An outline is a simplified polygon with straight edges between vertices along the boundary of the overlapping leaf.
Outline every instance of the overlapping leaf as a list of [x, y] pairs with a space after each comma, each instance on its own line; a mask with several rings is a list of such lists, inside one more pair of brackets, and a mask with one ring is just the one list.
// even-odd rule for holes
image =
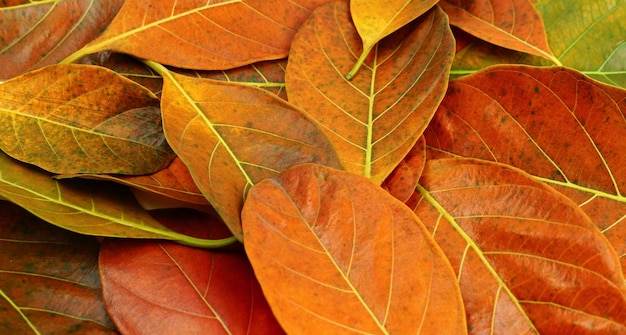
[[[365, 59], [376, 43], [377, 43], [385, 37], [396, 31], [426, 12], [436, 4], [439, 0], [421, 0], [415, 1], [405, 0], [383, 1], [361, 0], [352, 0], [350, 3], [350, 12], [352, 20], [361, 38], [363, 44], [362, 49], [362, 53], [353, 71], [357, 70], [360, 65]], [[347, 77], [352, 78], [356, 72], [352, 72]]]
[[284, 333], [274, 318], [248, 262], [242, 253], [211, 252], [165, 242], [141, 242], [122, 240], [105, 240], [100, 253], [100, 266], [102, 277], [104, 298], [112, 318], [123, 334], [234, 334], [264, 334], [271, 335]]
[[[264, 0], [222, 1], [190, 0], [182, 2], [174, 0], [152, 1], [131, 0], [125, 2], [119, 13], [103, 34], [66, 61], [72, 61], [90, 53], [108, 50], [131, 54], [137, 57], [151, 60], [164, 64], [185, 68], [212, 70], [232, 68], [264, 60], [284, 58], [287, 54], [291, 40], [297, 28], [308, 16], [313, 9], [330, 0], [304, 0], [292, 1], [282, 0], [269, 2]], [[167, 47], [154, 48], [158, 45]]]
[[544, 26], [541, 18], [529, 0], [484, 0], [467, 2], [460, 0], [442, 0], [439, 4], [448, 15], [450, 19], [450, 23], [476, 36], [489, 42], [503, 47], [528, 53], [549, 59], [555, 63], [560, 64], [559, 60], [553, 55], [548, 44]]
[[33, 164], [54, 173], [105, 173], [138, 174], [153, 173], [166, 167], [174, 156], [166, 141], [162, 131], [159, 102], [148, 90], [104, 68], [82, 65], [56, 65], [29, 73], [0, 85], [0, 148], [9, 155], [19, 160]]
[[501, 66], [488, 69], [467, 77], [451, 81], [449, 90], [425, 135], [427, 143], [433, 153], [438, 152], [445, 156], [451, 154], [497, 161], [513, 165], [550, 184], [564, 188], [575, 194], [577, 203], [595, 218], [594, 222], [607, 236], [621, 257], [622, 266], [626, 267], [626, 250], [624, 240], [626, 229], [624, 218], [626, 214], [626, 172], [623, 154], [626, 150], [626, 124], [625, 120], [626, 102], [626, 91], [594, 81], [573, 70], [562, 68], [538, 68], [519, 66]]
[[44, 66], [56, 63], [62, 60], [96, 37], [111, 21], [122, 5], [122, 0], [97, 1], [91, 0], [70, 1], [66, 0], [54, 0], [52, 1], [20, 1], [16, 3], [8, 3], [4, 2], [0, 8], [0, 80], [5, 80]]
[[523, 172], [503, 164], [469, 159], [428, 160], [415, 197], [410, 204], [432, 233], [456, 271], [467, 313], [468, 327], [475, 334], [621, 334], [626, 332], [626, 287], [617, 256], [606, 240], [581, 209], [571, 200]]
[[377, 45], [359, 73], [350, 82], [343, 77], [354, 63], [361, 50], [361, 43], [357, 33], [350, 21], [348, 7], [342, 3], [334, 3], [317, 9], [308, 21], [302, 26], [293, 42], [286, 73], [286, 85], [288, 98], [318, 122], [335, 147], [347, 171], [363, 175], [378, 183], [382, 182], [413, 146], [426, 126], [445, 92], [450, 64], [454, 50], [454, 43], [444, 14], [438, 9], [433, 10], [397, 33], [389, 37]]
[[361, 176], [312, 164], [304, 164], [286, 170], [277, 177], [256, 184], [250, 191], [242, 213], [246, 251], [265, 294], [278, 320], [289, 334], [466, 334], [465, 315], [450, 265], [421, 223], [406, 206], [388, 194], [375, 184]]
[[236, 236], [241, 239], [240, 212], [248, 189], [257, 182], [270, 177], [295, 164], [313, 162], [339, 168], [340, 164], [333, 147], [318, 127], [299, 110], [273, 94], [256, 88], [206, 79], [192, 78], [172, 73], [163, 68], [164, 86], [162, 98], [162, 108], [165, 133], [169, 143], [189, 169], [196, 183]]
[[403, 202], [407, 201], [413, 193], [423, 170], [426, 159], [426, 144], [423, 135], [403, 160], [398, 165], [381, 185], [385, 189], [396, 198]]
[[131, 194], [124, 188], [113, 184], [97, 183], [87, 183], [77, 180], [53, 180], [51, 175], [31, 166], [20, 163], [0, 152], [0, 196], [17, 204], [39, 217], [51, 223], [69, 230], [88, 235], [140, 238], [158, 238], [175, 240], [198, 246], [217, 246], [225, 243], [197, 239], [174, 232], [166, 228], [156, 221], [134, 201]]
[[84, 334], [117, 334], [114, 326], [107, 314], [102, 300], [100, 280], [97, 269], [98, 243], [97, 239], [80, 236], [47, 224], [16, 206], [5, 201], [0, 201], [0, 208], [0, 274], [0, 334], [66, 334], [79, 330]]

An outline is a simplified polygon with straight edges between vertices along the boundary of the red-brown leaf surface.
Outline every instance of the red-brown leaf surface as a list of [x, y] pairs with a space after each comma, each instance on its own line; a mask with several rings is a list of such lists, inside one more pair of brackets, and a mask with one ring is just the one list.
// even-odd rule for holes
[[617, 256], [604, 237], [587, 216], [574, 202], [520, 170], [503, 164], [471, 159], [428, 160], [415, 196], [410, 203], [448, 257], [457, 274], [467, 314], [468, 326], [472, 334], [624, 334], [626, 330], [626, 287]]
[[422, 136], [403, 160], [398, 165], [381, 185], [385, 189], [396, 198], [403, 202], [407, 201], [413, 193], [423, 170], [426, 159], [426, 145], [424, 137]]
[[354, 64], [361, 50], [361, 41], [350, 19], [348, 6], [339, 2], [318, 8], [311, 17], [300, 29], [294, 40], [289, 57], [286, 76], [287, 94], [290, 101], [299, 106], [318, 123], [334, 145], [343, 164], [347, 171], [363, 175], [378, 183], [382, 182], [415, 144], [437, 107], [445, 91], [448, 78], [448, 73], [454, 50], [453, 39], [444, 13], [436, 8], [402, 30], [378, 44], [357, 75], [350, 82], [344, 76]]
[[19, 75], [29, 71], [59, 62], [99, 35], [102, 30], [110, 23], [124, 1], [120, 0], [109, 0], [105, 1], [85, 0], [72, 1], [66, 0], [49, 1], [3, 1], [0, 6], [0, 80], [5, 80]]
[[[244, 254], [240, 252], [213, 252], [165, 242], [142, 242], [126, 240], [107, 240], [103, 244], [100, 255], [100, 265], [105, 301], [112, 319], [123, 334], [233, 334], [266, 334], [271, 335], [284, 333], [274, 317], [264, 298], [258, 283]], [[187, 220], [179, 213], [178, 220]]]
[[575, 194], [575, 202], [594, 218], [595, 223], [612, 243], [621, 259], [622, 267], [626, 267], [626, 195], [626, 165], [622, 162], [626, 151], [626, 117], [626, 91], [594, 81], [573, 70], [562, 68], [538, 68], [519, 66], [499, 66], [482, 71], [474, 75], [451, 81], [448, 92], [425, 135], [431, 157], [445, 157], [451, 154], [490, 160], [513, 165], [569, 194]]
[[409, 209], [378, 186], [362, 176], [313, 164], [304, 164], [286, 170], [277, 177], [256, 184], [250, 191], [242, 213], [246, 251], [265, 294], [278, 320], [286, 331], [293, 334], [466, 334], [465, 318], [454, 276], [448, 262], [421, 223]]
[[164, 88], [162, 96], [162, 110], [165, 135], [169, 143], [189, 169], [197, 185], [231, 229], [236, 237], [241, 239], [240, 212], [248, 189], [257, 182], [273, 176], [295, 164], [313, 162], [339, 168], [341, 165], [332, 146], [316, 124], [295, 107], [273, 94], [257, 88], [207, 79], [183, 76], [164, 70]]
[[0, 202], [0, 334], [117, 334], [113, 325], [106, 312], [101, 294], [101, 285], [97, 270], [98, 240], [57, 228], [37, 218], [15, 205], [5, 201]]
[[441, 0], [438, 5], [449, 15], [450, 23], [488, 42], [507, 48], [528, 53], [549, 59], [560, 65], [560, 63], [549, 48], [543, 22], [539, 14], [529, 0], [482, 0], [474, 1], [452, 0]]
[[[232, 68], [264, 60], [284, 58], [287, 54], [295, 31], [316, 7], [330, 1], [326, 0], [271, 1], [261, 0], [223, 1], [189, 0], [185, 1], [167, 0], [156, 1], [128, 0], [105, 32], [69, 60], [91, 53], [108, 50], [131, 54], [137, 57], [151, 60], [164, 64], [185, 68], [212, 70]], [[168, 46], [155, 48], [154, 45]]]

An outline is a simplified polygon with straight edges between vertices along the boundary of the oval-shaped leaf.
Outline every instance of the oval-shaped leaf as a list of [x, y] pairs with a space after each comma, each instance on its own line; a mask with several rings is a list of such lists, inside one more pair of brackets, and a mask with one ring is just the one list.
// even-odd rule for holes
[[97, 261], [99, 245], [96, 239], [78, 235], [58, 228], [38, 219], [17, 206], [0, 200], [0, 270], [0, 333], [5, 334], [117, 334], [114, 326], [107, 314], [101, 295], [101, 285], [97, 267]]
[[503, 164], [469, 159], [444, 159], [427, 162], [416, 196], [411, 202], [417, 215], [422, 219], [452, 264], [457, 274], [467, 313], [468, 326], [474, 334], [621, 334], [626, 332], [626, 287], [615, 252], [582, 210], [571, 200], [518, 169]]
[[595, 224], [606, 233], [622, 260], [622, 265], [626, 268], [626, 246], [623, 239], [626, 234], [626, 173], [624, 155], [626, 149], [626, 103], [626, 91], [594, 81], [573, 70], [564, 68], [537, 68], [522, 66], [500, 66], [490, 68], [470, 76], [451, 81], [448, 92], [425, 135], [432, 157], [441, 157], [451, 154], [497, 161], [515, 166], [548, 183], [579, 193], [576, 200], [588, 213], [594, 213]]
[[363, 44], [362, 53], [355, 68], [348, 76], [352, 78], [373, 47], [377, 43], [385, 37], [396, 31], [426, 12], [436, 4], [439, 0], [420, 0], [416, 1], [410, 0], [379, 1], [373, 0], [352, 0], [350, 3], [350, 12], [352, 20], [361, 39]]
[[[90, 53], [108, 50], [131, 54], [139, 58], [148, 59], [164, 64], [185, 68], [216, 70], [232, 68], [264, 60], [284, 58], [288, 52], [291, 41], [296, 30], [309, 15], [313, 9], [329, 0], [268, 1], [262, 0], [216, 1], [194, 0], [182, 2], [174, 0], [165, 0], [147, 3], [140, 0], [126, 0], [119, 13], [104, 33], [84, 48], [66, 60], [70, 62]], [[168, 47], [155, 48], [155, 44]]]
[[214, 241], [198, 239], [171, 231], [152, 218], [133, 198], [126, 188], [116, 184], [82, 180], [54, 180], [51, 175], [31, 166], [20, 163], [0, 152], [0, 196], [17, 204], [39, 217], [53, 224], [72, 231], [88, 235], [139, 238], [155, 238], [175, 240], [196, 246], [213, 247], [227, 244], [233, 240]]
[[454, 49], [454, 42], [444, 14], [439, 9], [435, 9], [412, 24], [378, 44], [356, 77], [349, 81], [343, 77], [353, 64], [361, 48], [359, 37], [350, 21], [348, 6], [338, 2], [317, 9], [308, 21], [302, 26], [294, 40], [288, 62], [286, 78], [287, 93], [290, 101], [303, 108], [305, 112], [318, 122], [335, 147], [343, 164], [348, 171], [363, 175], [381, 184], [413, 146], [428, 123], [442, 98], [447, 84], [448, 72]]
[[450, 23], [471, 34], [496, 45], [511, 49], [528, 53], [549, 59], [556, 64], [561, 65], [560, 61], [553, 55], [548, 43], [543, 22], [539, 14], [529, 0], [484, 0], [468, 2], [460, 0], [443, 0], [438, 3], [449, 16]]
[[99, 258], [104, 298], [111, 316], [121, 332], [127, 334], [167, 335], [172, 334], [264, 334], [271, 335], [284, 333], [274, 317], [264, 297], [248, 261], [242, 253], [212, 252], [171, 243], [105, 239]]
[[[50, 1], [21, 1], [11, 4], [3, 1], [0, 11], [0, 63], [0, 80], [5, 80], [36, 69], [59, 62], [99, 35], [102, 30], [111, 22], [124, 1], [120, 0], [97, 1], [93, 0], [82, 0], [76, 1], [60, 0]], [[8, 5], [14, 7], [4, 7]]]
[[150, 91], [105, 68], [82, 65], [54, 65], [20, 76], [0, 85], [0, 149], [16, 159], [36, 165], [46, 170], [57, 173], [99, 173], [142, 174], [153, 173], [166, 167], [175, 156], [166, 142], [162, 131], [159, 102]]
[[299, 334], [466, 334], [465, 316], [452, 270], [443, 254], [419, 221], [408, 208], [369, 180], [361, 176], [312, 164], [304, 164], [286, 170], [277, 177], [256, 184], [250, 191], [242, 213], [246, 251], [265, 294], [278, 320], [288, 333]]
[[333, 147], [318, 127], [299, 110], [273, 94], [257, 88], [206, 79], [186, 77], [161, 69], [164, 76], [164, 88], [162, 98], [162, 108], [165, 133], [169, 143], [189, 169], [197, 185], [221, 216], [236, 237], [241, 238], [240, 212], [248, 189], [255, 183], [273, 176], [295, 164], [313, 162], [339, 168], [341, 167]]

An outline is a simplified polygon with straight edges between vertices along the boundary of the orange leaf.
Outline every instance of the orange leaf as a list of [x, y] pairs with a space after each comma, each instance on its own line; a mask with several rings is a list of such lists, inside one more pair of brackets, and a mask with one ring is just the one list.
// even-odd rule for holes
[[131, 54], [139, 58], [148, 59], [164, 64], [185, 68], [212, 70], [232, 68], [264, 60], [284, 58], [287, 54], [295, 31], [309, 15], [313, 9], [329, 0], [268, 1], [264, 0], [223, 1], [190, 0], [182, 2], [174, 0], [165, 0], [148, 2], [140, 0], [127, 0], [116, 17], [104, 33], [84, 48], [65, 61], [71, 62], [87, 54], [105, 50], [110, 50]]
[[423, 170], [426, 159], [426, 150], [424, 137], [422, 136], [407, 155], [392, 172], [383, 183], [381, 186], [396, 198], [403, 202], [407, 201], [413, 193]]
[[248, 262], [242, 253], [218, 252], [192, 248], [172, 243], [106, 239], [102, 246], [99, 258], [104, 298], [111, 316], [122, 334], [225, 334], [266, 334], [271, 335], [284, 333], [274, 318]]
[[277, 177], [258, 183], [250, 191], [242, 212], [246, 251], [265, 294], [278, 320], [289, 334], [405, 334], [466, 334], [465, 317], [454, 276], [445, 257], [419, 221], [407, 207], [364, 177], [314, 164], [304, 164], [286, 170]]
[[445, 92], [451, 60], [454, 50], [454, 42], [443, 11], [436, 9], [380, 43], [374, 48], [373, 54], [356, 77], [350, 82], [343, 76], [352, 65], [360, 49], [360, 41], [357, 33], [350, 21], [348, 7], [342, 3], [335, 3], [318, 8], [307, 22], [302, 26], [294, 40], [289, 57], [285, 81], [289, 100], [304, 109], [306, 113], [318, 122], [336, 148], [342, 162], [348, 171], [366, 176], [377, 183], [381, 183], [415, 144], [437, 107]]
[[101, 295], [101, 285], [97, 267], [98, 241], [94, 238], [79, 235], [53, 226], [37, 218], [15, 205], [5, 201], [0, 201], [0, 272], [0, 334], [69, 334], [80, 328], [83, 334], [117, 334], [114, 326], [107, 314]]
[[0, 148], [12, 157], [55, 173], [97, 173], [146, 174], [161, 170], [168, 165], [174, 156], [163, 135], [158, 99], [147, 89], [105, 68], [92, 66], [71, 64], [73, 65], [54, 65], [20, 76], [0, 85]]
[[363, 46], [361, 55], [352, 71], [347, 75], [348, 79], [352, 78], [376, 43], [377, 43], [385, 37], [396, 31], [426, 12], [436, 4], [439, 0], [417, 0], [419, 1], [407, 0], [379, 1], [373, 0], [350, 0], [350, 12], [352, 19], [362, 41]]
[[469, 2], [461, 0], [441, 0], [438, 5], [449, 15], [450, 23], [484, 40], [496, 45], [546, 58], [561, 66], [560, 61], [554, 56], [548, 45], [544, 24], [539, 14], [529, 0], [482, 0]]
[[110, 23], [124, 1], [119, 0], [96, 1], [92, 0], [74, 1], [56, 0], [54, 1], [21, 1], [7, 4], [5, 0], [0, 7], [0, 81], [5, 80], [36, 69], [59, 62], [99, 35], [102, 30]]
[[457, 273], [467, 313], [468, 327], [476, 334], [490, 333], [503, 334], [623, 334], [626, 330], [626, 287], [615, 252], [585, 214], [574, 202], [520, 170], [501, 164], [470, 159], [428, 160], [415, 197], [410, 203], [440, 245]]
[[622, 264], [626, 270], [626, 222], [623, 218], [626, 214], [626, 172], [623, 154], [626, 150], [626, 116], [626, 90], [596, 82], [571, 69], [561, 68], [537, 68], [521, 66], [500, 66], [490, 68], [470, 76], [451, 81], [448, 92], [425, 135], [432, 157], [443, 157], [451, 154], [497, 161], [520, 168], [546, 183], [586, 195], [575, 200], [587, 213], [594, 213], [594, 222], [605, 234], [620, 255]]
[[223, 219], [237, 238], [241, 238], [240, 212], [248, 189], [255, 183], [270, 177], [295, 164], [313, 162], [340, 168], [340, 164], [332, 147], [322, 132], [301, 111], [275, 95], [260, 89], [206, 79], [185, 77], [162, 69], [164, 76], [164, 87], [162, 97], [162, 110], [165, 134], [170, 144], [189, 169], [197, 185]]

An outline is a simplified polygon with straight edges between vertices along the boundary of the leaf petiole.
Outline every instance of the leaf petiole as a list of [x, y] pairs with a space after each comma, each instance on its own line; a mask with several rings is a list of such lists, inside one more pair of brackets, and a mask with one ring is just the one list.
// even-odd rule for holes
[[364, 62], [366, 58], [369, 54], [372, 48], [373, 47], [368, 47], [370, 48], [364, 48], [364, 49], [357, 61], [353, 67], [348, 74], [344, 75], [347, 80], [351, 80], [356, 74], [359, 70]]

